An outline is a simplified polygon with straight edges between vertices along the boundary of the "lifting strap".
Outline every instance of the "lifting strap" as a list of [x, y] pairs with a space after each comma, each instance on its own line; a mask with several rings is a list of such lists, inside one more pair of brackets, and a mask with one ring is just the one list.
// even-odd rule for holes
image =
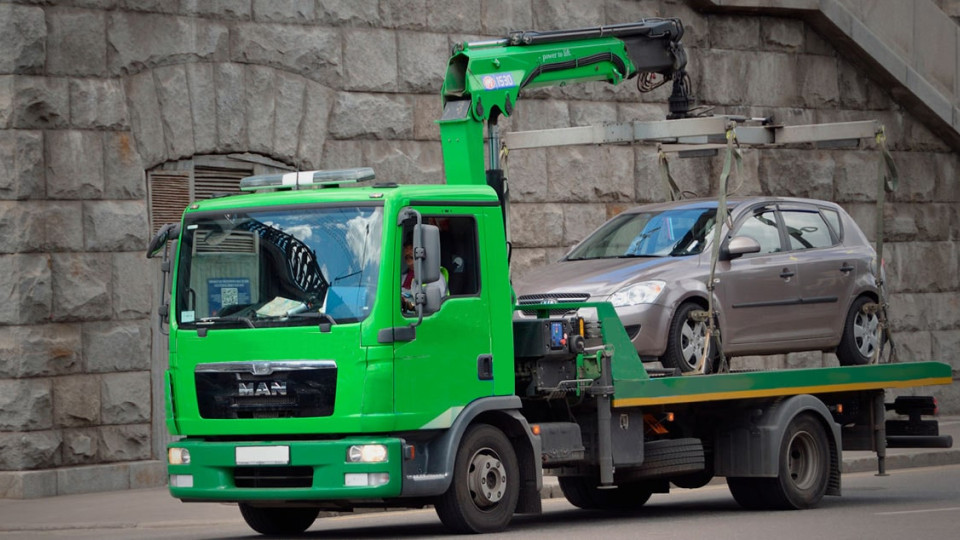
[[669, 164], [666, 153], [662, 149], [662, 145], [658, 144], [658, 161], [660, 176], [670, 196], [670, 201], [676, 201], [682, 199], [682, 194], [676, 182], [669, 169]]
[[720, 244], [722, 241], [724, 224], [728, 224], [728, 229], [733, 226], [729, 221], [726, 202], [728, 192], [727, 187], [732, 165], [735, 164], [737, 179], [742, 181], [743, 176], [742, 165], [742, 157], [736, 135], [735, 123], [730, 123], [726, 131], [726, 144], [724, 162], [720, 180], [716, 221], [714, 228], [714, 236], [711, 248], [711, 261], [709, 278], [706, 287], [708, 292], [707, 333], [697, 373], [706, 374], [710, 352], [711, 342], [716, 341], [719, 362], [715, 371], [719, 373], [730, 371], [723, 349], [720, 330], [716, 325], [716, 309], [714, 305], [714, 293], [716, 282], [715, 274], [719, 255]]
[[899, 181], [899, 174], [895, 163], [887, 147], [884, 127], [880, 126], [875, 134], [875, 138], [881, 156], [878, 165], [878, 184], [876, 222], [876, 244], [877, 270], [875, 278], [878, 294], [878, 307], [876, 311], [880, 335], [880, 342], [870, 363], [879, 363], [884, 346], [889, 343], [891, 352], [889, 361], [898, 362], [897, 350], [889, 327], [887, 313], [887, 305], [884, 293], [885, 289], [883, 263], [884, 229], [884, 209], [886, 194], [892, 193], [897, 189]]

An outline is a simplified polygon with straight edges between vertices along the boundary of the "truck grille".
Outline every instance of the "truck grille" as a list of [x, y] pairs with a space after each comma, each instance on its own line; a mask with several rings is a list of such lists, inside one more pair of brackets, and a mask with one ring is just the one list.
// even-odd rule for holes
[[[523, 295], [518, 298], [518, 305], [523, 305], [549, 303], [556, 302], [586, 302], [589, 298], [589, 294], [581, 293], [545, 293], [541, 294], [535, 294]], [[576, 310], [555, 309], [548, 312], [550, 316], [574, 314]], [[520, 310], [525, 316], [537, 316], [537, 310], [532, 309], [528, 310]]]
[[311, 488], [313, 483], [313, 468], [306, 466], [244, 466], [234, 468], [234, 485], [239, 488]]
[[239, 362], [200, 364], [195, 369], [196, 390], [200, 416], [209, 419], [281, 418], [321, 417], [333, 415], [336, 392], [337, 368], [333, 361], [293, 361], [289, 362]]

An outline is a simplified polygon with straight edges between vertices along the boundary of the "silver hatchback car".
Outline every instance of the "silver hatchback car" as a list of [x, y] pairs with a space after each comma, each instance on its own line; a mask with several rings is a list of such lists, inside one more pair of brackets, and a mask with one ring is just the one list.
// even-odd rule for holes
[[[868, 364], [880, 345], [877, 314], [863, 306], [877, 302], [876, 253], [850, 216], [833, 202], [792, 198], [756, 197], [728, 200], [731, 229], [725, 230], [716, 271], [715, 304], [724, 353], [729, 357], [817, 350], [835, 351], [842, 365]], [[561, 261], [533, 271], [515, 285], [520, 305], [559, 301], [611, 301], [643, 361], [660, 360], [665, 367], [688, 371], [699, 368], [708, 323], [690, 313], [706, 309], [713, 233], [718, 205], [717, 200], [684, 200], [637, 207], [615, 216], [574, 247]], [[521, 311], [519, 317], [535, 317], [535, 311]]]

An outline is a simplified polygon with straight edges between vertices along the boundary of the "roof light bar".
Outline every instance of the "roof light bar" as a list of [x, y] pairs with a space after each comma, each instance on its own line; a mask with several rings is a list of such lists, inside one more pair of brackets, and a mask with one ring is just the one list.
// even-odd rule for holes
[[268, 189], [291, 189], [331, 187], [343, 184], [372, 180], [376, 177], [373, 169], [369, 167], [347, 169], [304, 171], [281, 174], [260, 175], [243, 178], [240, 182], [240, 189], [244, 191], [254, 191]]

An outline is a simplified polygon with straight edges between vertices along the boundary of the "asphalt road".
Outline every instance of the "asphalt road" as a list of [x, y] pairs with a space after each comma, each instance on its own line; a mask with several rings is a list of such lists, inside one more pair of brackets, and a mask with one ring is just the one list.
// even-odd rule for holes
[[[639, 513], [618, 516], [575, 509], [562, 499], [545, 500], [543, 516], [517, 516], [508, 531], [483, 538], [564, 539], [602, 538], [606, 540], [624, 538], [664, 539], [708, 537], [712, 540], [774, 538], [779, 540], [828, 538], [833, 539], [900, 539], [915, 540], [955, 538], [960, 517], [960, 465], [895, 470], [885, 477], [877, 477], [872, 472], [843, 475], [843, 497], [826, 497], [820, 507], [812, 510], [785, 512], [747, 512], [738, 507], [722, 482], [696, 490], [677, 490], [667, 495], [655, 495]], [[115, 522], [105, 526], [79, 522], [77, 526], [0, 532], [0, 538], [201, 539], [261, 538], [245, 526], [234, 507], [209, 504], [208, 519]], [[373, 538], [449, 538], [432, 509], [332, 517], [318, 520], [304, 538], [368, 539]], [[117, 512], [124, 512], [123, 499], [106, 502], [117, 505]], [[9, 514], [0, 516], [0, 521], [17, 518]]]

